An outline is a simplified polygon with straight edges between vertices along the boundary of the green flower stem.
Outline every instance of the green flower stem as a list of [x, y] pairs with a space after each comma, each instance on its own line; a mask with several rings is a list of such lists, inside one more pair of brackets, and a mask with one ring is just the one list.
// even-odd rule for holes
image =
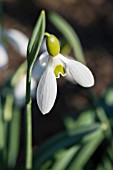
[[45, 32], [44, 35], [48, 37], [51, 35], [47, 32]]
[[26, 132], [26, 169], [32, 169], [32, 125], [31, 121], [32, 123], [31, 109], [31, 101], [28, 105], [27, 103], [26, 117], [26, 127], [27, 125]]
[[31, 79], [31, 75], [29, 70], [29, 66], [28, 69], [27, 73], [26, 86], [26, 158], [25, 162], [26, 160], [25, 165], [26, 169], [32, 169], [32, 119], [31, 108], [31, 104], [30, 91]]

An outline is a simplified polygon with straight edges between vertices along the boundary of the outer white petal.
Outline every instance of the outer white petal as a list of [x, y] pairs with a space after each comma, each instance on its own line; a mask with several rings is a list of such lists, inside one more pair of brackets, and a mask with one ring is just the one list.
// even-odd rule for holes
[[67, 73], [68, 71], [71, 77], [72, 75], [72, 79], [73, 79], [79, 84], [84, 87], [90, 87], [94, 85], [94, 78], [92, 73], [89, 69], [89, 68], [77, 61], [72, 60], [69, 60], [68, 64], [67, 62], [67, 69], [66, 67]]
[[71, 83], [76, 84], [76, 82], [70, 73], [68, 69], [67, 68], [66, 73], [65, 79], [71, 82]]
[[7, 65], [8, 61], [8, 56], [5, 48], [1, 43], [0, 45], [0, 69], [4, 69], [2, 68], [5, 67]]
[[[66, 70], [66, 66], [69, 62], [69, 61], [73, 59], [71, 56], [64, 57], [63, 55], [59, 53], [58, 56], [60, 59], [64, 64], [63, 64]], [[66, 79], [71, 82], [71, 83], [76, 84], [76, 82], [70, 73], [69, 69], [67, 69], [66, 72], [65, 79]]]
[[[17, 84], [14, 89], [14, 94], [16, 105], [17, 103], [20, 107], [21, 106], [25, 104], [26, 90], [26, 75], [22, 76]], [[34, 96], [36, 87], [36, 82], [32, 77], [31, 84], [31, 95]]]
[[54, 104], [56, 97], [57, 93], [57, 89], [56, 78], [52, 69], [48, 67], [43, 74], [39, 82], [39, 84], [37, 90], [37, 103], [41, 112], [44, 114], [48, 113], [52, 108]]
[[4, 36], [6, 36], [11, 44], [15, 49], [15, 50], [23, 56], [26, 56], [27, 50], [28, 41], [28, 37], [23, 33], [15, 29], [5, 29], [3, 33], [4, 33]]

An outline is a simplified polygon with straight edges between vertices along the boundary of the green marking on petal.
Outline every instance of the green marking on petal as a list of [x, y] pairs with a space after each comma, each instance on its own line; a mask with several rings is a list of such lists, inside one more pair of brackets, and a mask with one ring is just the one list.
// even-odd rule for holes
[[59, 78], [59, 73], [63, 75], [65, 75], [66, 72], [64, 67], [60, 64], [56, 66], [54, 70], [54, 75], [55, 73], [56, 78]]

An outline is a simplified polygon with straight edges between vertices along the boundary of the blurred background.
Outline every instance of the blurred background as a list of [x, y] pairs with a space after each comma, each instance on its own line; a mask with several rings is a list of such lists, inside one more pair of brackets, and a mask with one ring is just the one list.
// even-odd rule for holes
[[[75, 85], [61, 77], [58, 81], [58, 92], [57, 99], [53, 108], [50, 113], [44, 116], [40, 112], [34, 95], [32, 104], [33, 140], [33, 150], [36, 155], [34, 159], [35, 169], [47, 170], [45, 169], [55, 170], [55, 168], [59, 170], [80, 170], [84, 169], [101, 170], [112, 170], [113, 166], [113, 154], [108, 152], [110, 145], [113, 150], [111, 142], [112, 137], [113, 95], [113, 18], [113, 0], [63, 0], [57, 1], [49, 0], [4, 0], [3, 5], [3, 25], [4, 29], [10, 29], [12, 28], [23, 32], [29, 39], [39, 14], [43, 8], [46, 12], [46, 31], [56, 35], [63, 40], [63, 35], [54, 25], [49, 17], [52, 13], [49, 12], [55, 12], [64, 18], [73, 28], [78, 36], [82, 46], [86, 63], [93, 73], [95, 78], [95, 86], [91, 89], [87, 89], [83, 88], [78, 85]], [[6, 83], [19, 67], [26, 59], [13, 48], [13, 46], [8, 43], [7, 50], [9, 61], [6, 67], [0, 70], [0, 86], [4, 89], [3, 94], [3, 98], [6, 98], [8, 85]], [[19, 139], [17, 158], [14, 164], [8, 167], [18, 169], [23, 168], [24, 161], [25, 141], [25, 103], [15, 106], [19, 109], [19, 113], [21, 116], [20, 121], [20, 125], [18, 129], [19, 133]], [[84, 135], [77, 141], [69, 136], [67, 132], [74, 132], [74, 135], [81, 135], [83, 129], [87, 128], [84, 134], [96, 132], [96, 131], [102, 124], [102, 132], [110, 127], [111, 132], [106, 135], [106, 131], [97, 145], [89, 145], [89, 148], [94, 148], [89, 151], [91, 153], [87, 156], [87, 149], [81, 150], [88, 143], [88, 138], [83, 146], [81, 141], [84, 137]], [[63, 163], [58, 169], [58, 164], [54, 165], [62, 156], [70, 155], [66, 150], [78, 145], [81, 144], [80, 148], [69, 157], [67, 166], [63, 167]], [[87, 160], [85, 160], [82, 167], [76, 167], [77, 160], [81, 161], [79, 153], [85, 157], [86, 153]], [[57, 136], [63, 132], [65, 132], [67, 136], [64, 137], [63, 141], [68, 143], [66, 146], [62, 144], [60, 148], [56, 148], [61, 144], [61, 138]], [[45, 153], [43, 145], [46, 141], [51, 141], [56, 135], [56, 143], [49, 142], [51, 143], [46, 146]], [[70, 48], [68, 55], [74, 57], [73, 50]], [[52, 150], [53, 145], [56, 150], [49, 154], [49, 146]], [[57, 151], [62, 152], [58, 158], [54, 156]], [[37, 164], [39, 155], [42, 155], [41, 159], [42, 163]], [[48, 153], [49, 156], [43, 159], [43, 155]], [[76, 130], [78, 130], [82, 127], [81, 131], [76, 134]], [[99, 138], [95, 135], [92, 141]], [[66, 139], [72, 140], [72, 143], [71, 143]], [[15, 142], [15, 138], [13, 137], [13, 142]], [[51, 159], [51, 163], [47, 161]], [[41, 146], [43, 149], [39, 150]], [[75, 166], [73, 163], [75, 159]]]

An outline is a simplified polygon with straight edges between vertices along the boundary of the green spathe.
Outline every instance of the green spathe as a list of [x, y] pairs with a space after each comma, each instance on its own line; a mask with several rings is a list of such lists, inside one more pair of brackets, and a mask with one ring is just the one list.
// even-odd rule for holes
[[58, 37], [53, 36], [55, 35], [49, 34], [51, 35], [47, 36], [46, 43], [48, 53], [53, 57], [57, 56], [59, 54], [60, 50], [60, 44], [57, 38]]

